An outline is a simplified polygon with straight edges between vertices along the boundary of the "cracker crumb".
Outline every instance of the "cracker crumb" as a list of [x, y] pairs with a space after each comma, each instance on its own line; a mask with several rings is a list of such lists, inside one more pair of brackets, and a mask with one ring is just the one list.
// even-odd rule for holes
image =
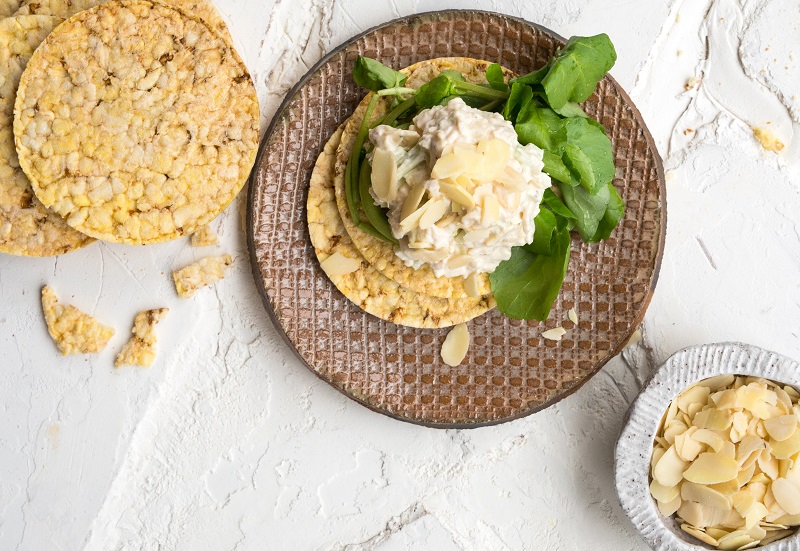
[[165, 308], [142, 311], [136, 315], [132, 331], [133, 336], [122, 348], [115, 361], [115, 367], [127, 365], [135, 365], [143, 367], [151, 366], [155, 358], [155, 346], [156, 342], [155, 325], [165, 317], [169, 310]]
[[210, 225], [204, 225], [191, 236], [191, 245], [194, 247], [205, 247], [215, 245], [218, 243], [218, 238], [215, 232], [211, 229]]
[[228, 254], [219, 256], [212, 256], [204, 258], [199, 261], [174, 272], [173, 277], [178, 295], [182, 298], [188, 298], [194, 295], [195, 292], [201, 288], [212, 284], [222, 279], [225, 275], [225, 271], [232, 262], [232, 257]]
[[60, 304], [53, 290], [46, 285], [42, 290], [42, 306], [48, 330], [62, 355], [96, 353], [104, 349], [110, 339], [114, 334], [114, 329], [101, 324], [93, 317], [82, 312], [72, 305], [64, 305]]
[[763, 149], [777, 153], [783, 150], [785, 146], [771, 131], [765, 128], [757, 127], [753, 127], [752, 130], [755, 138], [761, 145]]

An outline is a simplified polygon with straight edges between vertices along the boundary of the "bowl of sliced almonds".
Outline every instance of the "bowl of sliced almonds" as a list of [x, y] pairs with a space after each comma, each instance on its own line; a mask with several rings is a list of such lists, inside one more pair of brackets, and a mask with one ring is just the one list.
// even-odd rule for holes
[[647, 543], [655, 550], [676, 551], [703, 549], [743, 550], [747, 549], [800, 550], [800, 363], [748, 344], [722, 343], [687, 348], [674, 354], [658, 369], [632, 405], [616, 446], [616, 485], [622, 507]]

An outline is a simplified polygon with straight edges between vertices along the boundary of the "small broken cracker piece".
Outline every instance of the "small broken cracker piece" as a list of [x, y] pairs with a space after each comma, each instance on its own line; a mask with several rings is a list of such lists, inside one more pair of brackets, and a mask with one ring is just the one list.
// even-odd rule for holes
[[785, 146], [771, 130], [761, 127], [752, 127], [753, 134], [755, 138], [765, 150], [777, 153], [781, 152]]
[[191, 235], [191, 245], [194, 247], [205, 247], [215, 245], [218, 243], [218, 237], [208, 224], [203, 226]]
[[199, 261], [174, 272], [173, 277], [178, 295], [182, 298], [190, 298], [198, 289], [212, 284], [220, 280], [224, 277], [225, 271], [232, 262], [232, 257], [228, 254], [219, 256], [212, 256], [204, 258]]
[[62, 355], [96, 353], [103, 349], [114, 334], [114, 329], [101, 324], [93, 317], [82, 312], [72, 305], [64, 305], [60, 304], [53, 290], [45, 285], [42, 289], [42, 305], [46, 323], [50, 334]]
[[142, 311], [136, 315], [132, 331], [133, 336], [123, 347], [117, 356], [115, 362], [115, 367], [127, 365], [135, 365], [143, 367], [151, 366], [155, 358], [155, 348], [156, 340], [155, 325], [165, 317], [169, 310], [165, 308]]

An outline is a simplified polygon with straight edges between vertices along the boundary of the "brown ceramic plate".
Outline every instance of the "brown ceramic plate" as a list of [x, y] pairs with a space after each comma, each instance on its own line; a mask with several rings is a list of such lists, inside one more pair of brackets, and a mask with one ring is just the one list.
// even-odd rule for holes
[[[545, 64], [564, 40], [543, 27], [512, 17], [486, 12], [460, 10], [420, 14], [386, 23], [346, 42], [322, 59], [291, 91], [273, 119], [265, 137], [250, 182], [247, 230], [254, 275], [267, 309], [289, 345], [314, 373], [369, 409], [403, 420], [435, 427], [471, 427], [494, 424], [525, 416], [552, 404], [575, 391], [625, 346], [644, 314], [654, 288], [663, 251], [666, 221], [663, 167], [650, 134], [630, 98], [612, 78], [606, 77], [583, 108], [606, 127], [613, 144], [617, 171], [614, 183], [627, 204], [626, 216], [608, 241], [587, 245], [574, 238], [569, 271], [547, 323], [514, 321], [494, 310], [468, 323], [474, 341], [464, 362], [455, 368], [443, 364], [438, 352], [448, 330], [420, 330], [394, 325], [367, 314], [344, 298], [319, 267], [308, 235], [305, 207], [311, 170], [324, 144], [366, 93], [352, 82], [351, 70], [358, 54], [373, 57], [396, 69], [434, 57], [463, 56], [495, 61], [521, 75]], [[569, 330], [560, 343], [541, 338], [542, 330], [560, 325]], [[567, 319], [567, 311], [574, 306], [580, 319], [577, 328]]]

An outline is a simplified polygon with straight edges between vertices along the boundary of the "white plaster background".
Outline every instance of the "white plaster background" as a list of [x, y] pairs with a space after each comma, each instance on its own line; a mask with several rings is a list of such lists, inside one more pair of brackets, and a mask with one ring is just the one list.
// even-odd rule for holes
[[[323, 54], [356, 33], [397, 16], [447, 7], [480, 8], [521, 16], [565, 35], [608, 32], [620, 56], [612, 73], [632, 95], [654, 135], [668, 170], [668, 235], [661, 277], [643, 328], [645, 340], [613, 360], [577, 394], [534, 416], [493, 428], [447, 432], [417, 427], [371, 413], [320, 382], [291, 355], [264, 312], [250, 273], [243, 231], [244, 196], [220, 218], [221, 244], [215, 249], [236, 254], [233, 270], [223, 282], [187, 301], [177, 299], [168, 272], [210, 252], [189, 247], [187, 240], [144, 248], [98, 244], [56, 259], [0, 258], [0, 549], [339, 550], [573, 549], [638, 550], [646, 548], [618, 506], [613, 483], [612, 451], [625, 409], [650, 371], [678, 348], [704, 342], [741, 339], [800, 359], [800, 139], [791, 139], [800, 130], [800, 7], [791, 0], [618, 0], [514, 1], [217, 0], [255, 80], [262, 103], [262, 131], [285, 93]], [[60, 296], [118, 329], [108, 348], [98, 356], [61, 358], [46, 333], [39, 305], [39, 289], [51, 284]], [[113, 369], [113, 356], [126, 339], [133, 316], [138, 310], [162, 306], [172, 310], [160, 327], [159, 358], [151, 369]], [[761, 149], [750, 127], [767, 126], [788, 145], [780, 155]]]

